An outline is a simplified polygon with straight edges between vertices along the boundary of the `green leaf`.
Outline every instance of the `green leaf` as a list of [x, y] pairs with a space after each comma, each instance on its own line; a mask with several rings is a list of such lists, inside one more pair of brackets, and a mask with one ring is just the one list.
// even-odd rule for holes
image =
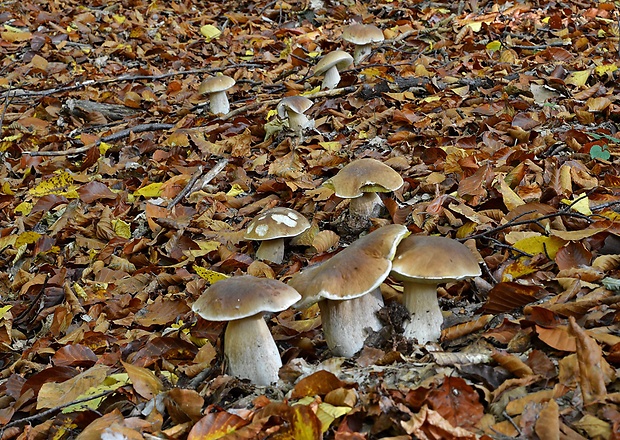
[[609, 160], [611, 155], [609, 151], [610, 150], [607, 150], [606, 146], [601, 147], [600, 145], [595, 145], [591, 147], [590, 151], [590, 155], [592, 159]]

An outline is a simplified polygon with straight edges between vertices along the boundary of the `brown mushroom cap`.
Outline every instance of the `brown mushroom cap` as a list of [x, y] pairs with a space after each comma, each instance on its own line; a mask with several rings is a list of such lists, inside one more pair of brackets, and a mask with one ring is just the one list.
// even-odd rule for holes
[[317, 266], [309, 268], [293, 276], [289, 281], [289, 285], [296, 289], [303, 296], [302, 300], [295, 304], [295, 308], [302, 309], [323, 299], [336, 300], [347, 300], [359, 297], [374, 290], [383, 282], [390, 272], [397, 245], [408, 232], [406, 227], [402, 225], [388, 225], [380, 228], [359, 239], [339, 253], [323, 263]]
[[314, 74], [319, 75], [327, 71], [335, 66], [338, 70], [342, 70], [346, 68], [353, 63], [353, 57], [346, 52], [340, 50], [336, 50], [331, 52], [326, 55], [319, 61], [315, 67]]
[[450, 282], [481, 275], [481, 271], [475, 256], [464, 244], [450, 238], [435, 236], [410, 236], [401, 241], [397, 249], [392, 268], [392, 275], [399, 280], [406, 281], [427, 282], [435, 284]]
[[363, 45], [380, 42], [384, 40], [383, 32], [377, 27], [373, 25], [367, 25], [359, 23], [355, 23], [346, 27], [343, 31], [342, 38], [346, 41], [356, 45]]
[[234, 86], [236, 82], [233, 78], [223, 75], [211, 77], [204, 80], [201, 84], [199, 88], [199, 93], [203, 94], [207, 94], [225, 91], [229, 89]]
[[298, 212], [292, 209], [281, 207], [277, 207], [268, 210], [254, 218], [248, 226], [244, 235], [244, 239], [258, 241], [297, 236], [309, 228], [310, 224], [306, 218]]
[[332, 187], [337, 197], [345, 198], [355, 198], [360, 197], [367, 192], [385, 192], [394, 191], [400, 188], [404, 182], [401, 176], [392, 168], [377, 160], [370, 158], [366, 158], [353, 161], [345, 166], [333, 177], [326, 184]]
[[282, 118], [286, 116], [285, 109], [287, 108], [294, 112], [294, 113], [301, 114], [305, 113], [313, 104], [311, 100], [303, 96], [295, 95], [297, 96], [291, 96], [284, 98], [279, 102], [277, 107], [278, 115]]
[[256, 277], [249, 275], [233, 277], [216, 282], [206, 290], [192, 306], [192, 310], [205, 319], [211, 321], [227, 321], [241, 319], [264, 312], [276, 312], [284, 310], [302, 298], [295, 289], [277, 280]]

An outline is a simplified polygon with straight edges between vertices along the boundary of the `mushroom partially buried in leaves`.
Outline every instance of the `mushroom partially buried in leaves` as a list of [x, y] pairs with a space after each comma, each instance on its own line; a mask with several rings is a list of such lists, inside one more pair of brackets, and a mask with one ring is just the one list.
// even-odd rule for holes
[[236, 81], [232, 78], [224, 75], [221, 75], [205, 79], [201, 84], [199, 88], [199, 93], [209, 95], [210, 103], [210, 111], [214, 114], [226, 114], [230, 111], [230, 107], [226, 92], [235, 85]]
[[291, 96], [284, 98], [278, 103], [277, 108], [278, 115], [281, 119], [287, 117], [290, 129], [298, 136], [301, 137], [304, 129], [309, 128], [313, 125], [313, 121], [309, 120], [304, 113], [314, 104], [311, 100], [302, 96]]
[[375, 313], [384, 305], [379, 287], [390, 272], [397, 245], [408, 234], [407, 227], [400, 225], [388, 225], [378, 229], [359, 239], [336, 255], [317, 266], [308, 268], [294, 275], [288, 283], [302, 295], [302, 300], [293, 306], [298, 309], [304, 309], [317, 302], [320, 310], [323, 330], [327, 345], [334, 355], [350, 357], [362, 349], [369, 330], [378, 331], [382, 325]]
[[260, 214], [251, 221], [246, 230], [244, 235], [244, 239], [249, 240], [260, 241], [261, 243], [256, 253], [256, 258], [260, 260], [266, 260], [278, 264], [282, 263], [284, 255], [284, 238], [294, 237], [301, 234], [309, 228], [310, 224], [306, 218], [298, 212], [292, 209], [281, 207], [277, 207], [268, 210]]
[[324, 73], [324, 77], [321, 88], [324, 89], [333, 89], [340, 83], [340, 76], [339, 71], [346, 69], [353, 61], [353, 57], [346, 52], [340, 50], [336, 50], [325, 55], [315, 66], [314, 75], [318, 76]]
[[277, 312], [285, 310], [301, 298], [295, 289], [279, 281], [275, 280], [245, 275], [221, 280], [209, 287], [192, 306], [193, 311], [205, 319], [211, 321], [228, 321], [224, 338], [224, 352], [227, 363], [227, 374], [241, 378], [246, 378], [258, 385], [268, 385], [278, 380], [278, 372], [282, 364], [279, 352], [262, 314], [266, 312]]
[[382, 31], [376, 26], [368, 24], [355, 23], [346, 27], [343, 31], [342, 35], [342, 39], [355, 45], [353, 59], [354, 57], [354, 63], [357, 64], [364, 60], [371, 53], [371, 44], [384, 41], [384, 36]]
[[415, 338], [421, 344], [428, 342], [439, 341], [443, 319], [437, 296], [437, 284], [457, 281], [482, 275], [475, 255], [463, 244], [450, 238], [435, 236], [410, 236], [400, 242], [394, 259], [391, 273], [392, 277], [403, 282], [404, 287], [403, 298], [404, 304], [411, 314], [409, 321], [405, 323], [404, 336], [411, 339]]
[[375, 193], [395, 191], [400, 188], [404, 182], [401, 176], [389, 166], [375, 159], [369, 158], [363, 158], [351, 162], [345, 166], [333, 177], [327, 181], [325, 185], [333, 189], [337, 197], [351, 199], [348, 212], [352, 215], [367, 219], [376, 215], [382, 203], [380, 197]]

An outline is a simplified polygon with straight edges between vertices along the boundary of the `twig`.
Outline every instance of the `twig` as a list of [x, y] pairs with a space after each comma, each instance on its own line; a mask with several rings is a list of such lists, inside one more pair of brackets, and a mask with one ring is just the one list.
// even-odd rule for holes
[[5, 95], [4, 105], [3, 108], [2, 113], [0, 117], [0, 135], [2, 131], [1, 131], [4, 124], [4, 119], [8, 108], [10, 104], [11, 96], [10, 91], [11, 93], [11, 88], [9, 85], [9, 89]]
[[167, 130], [173, 128], [175, 124], [154, 123], [150, 124], [142, 124], [122, 130], [102, 138], [93, 144], [61, 151], [34, 151], [32, 152], [24, 151], [24, 154], [28, 154], [32, 156], [65, 156], [83, 153], [87, 151], [94, 146], [98, 146], [103, 142], [112, 142], [127, 137], [133, 133], [139, 133], [149, 131]]
[[557, 47], [568, 46], [571, 44], [567, 44], [562, 41], [563, 42], [551, 42], [547, 44], [539, 45], [534, 45], [530, 46], [526, 45], [507, 45], [508, 48], [516, 49], [529, 50], [544, 50], [550, 47]]
[[104, 397], [113, 393], [117, 391], [116, 389], [114, 390], [109, 390], [96, 395], [91, 396], [81, 399], [77, 400], [61, 405], [55, 407], [34, 415], [22, 418], [9, 423], [5, 425], [2, 429], [5, 429], [34, 421], [42, 418], [46, 418], [54, 413], [63, 409], [70, 406]]
[[203, 172], [203, 167], [204, 166], [200, 165], [187, 184], [179, 194], [167, 205], [167, 209], [171, 209], [187, 195], [198, 179], [199, 179]]
[[206, 175], [199, 179], [203, 170], [202, 165], [194, 174], [188, 183], [180, 193], [167, 205], [167, 209], [171, 209], [185, 197], [189, 193], [194, 191], [194, 187], [198, 190], [203, 188], [221, 172], [225, 168], [228, 163], [228, 159], [224, 158], [219, 161], [215, 165]]

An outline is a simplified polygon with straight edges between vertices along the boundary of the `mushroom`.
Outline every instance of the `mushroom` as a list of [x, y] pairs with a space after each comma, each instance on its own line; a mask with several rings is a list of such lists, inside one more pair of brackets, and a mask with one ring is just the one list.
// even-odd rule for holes
[[304, 129], [312, 126], [314, 122], [310, 120], [303, 114], [314, 104], [311, 100], [302, 96], [290, 96], [285, 98], [284, 98], [278, 103], [277, 108], [278, 116], [281, 118], [288, 118], [289, 126], [291, 130], [301, 137]]
[[370, 55], [372, 43], [379, 43], [384, 41], [384, 37], [382, 31], [377, 27], [373, 25], [368, 25], [356, 23], [346, 27], [343, 31], [342, 36], [344, 40], [353, 44], [354, 46], [354, 63], [358, 64], [364, 60], [369, 55]]
[[314, 76], [324, 74], [324, 77], [321, 89], [332, 89], [336, 87], [340, 81], [340, 76], [339, 71], [344, 69], [350, 65], [353, 61], [353, 57], [344, 51], [338, 50], [326, 54], [315, 66]]
[[377, 160], [370, 158], [364, 158], [350, 162], [345, 166], [333, 177], [327, 181], [326, 185], [334, 190], [336, 196], [343, 198], [350, 199], [349, 212], [352, 216], [356, 216], [366, 220], [378, 214], [378, 208], [382, 205], [381, 198], [375, 193], [394, 191], [400, 188], [404, 182], [402, 178], [394, 169]]
[[306, 218], [298, 212], [292, 209], [281, 207], [276, 207], [266, 211], [254, 218], [249, 224], [244, 234], [244, 239], [249, 240], [260, 241], [261, 243], [256, 253], [256, 258], [260, 260], [267, 260], [277, 264], [281, 264], [284, 256], [284, 238], [293, 237], [301, 234], [309, 228], [310, 224]]
[[318, 302], [321, 315], [323, 331], [328, 346], [334, 355], [339, 356], [350, 357], [362, 349], [369, 330], [378, 331], [381, 327], [381, 323], [375, 313], [384, 305], [379, 287], [390, 272], [397, 245], [408, 234], [407, 227], [400, 225], [387, 225], [376, 230], [359, 239], [336, 255], [319, 265], [308, 268], [294, 275], [288, 283], [302, 295], [302, 299], [293, 306], [299, 310]]
[[278, 380], [278, 372], [282, 364], [279, 352], [262, 314], [266, 312], [279, 312], [285, 310], [301, 298], [298, 292], [280, 281], [244, 275], [218, 281], [207, 289], [192, 306], [192, 310], [203, 318], [210, 321], [228, 321], [224, 338], [224, 353], [227, 363], [227, 374], [237, 377], [249, 379], [256, 385], [268, 385]]
[[205, 79], [201, 84], [199, 88], [199, 94], [208, 94], [210, 101], [210, 111], [214, 114], [227, 114], [230, 109], [229, 103], [226, 92], [235, 85], [235, 80], [229, 76], [221, 75]]
[[435, 236], [410, 236], [400, 242], [394, 259], [391, 273], [392, 277], [403, 282], [404, 287], [403, 298], [404, 304], [411, 314], [408, 322], [405, 323], [404, 336], [411, 339], [415, 338], [421, 344], [439, 340], [443, 318], [437, 298], [437, 284], [456, 281], [481, 275], [481, 273], [476, 257], [464, 244], [450, 238]]

